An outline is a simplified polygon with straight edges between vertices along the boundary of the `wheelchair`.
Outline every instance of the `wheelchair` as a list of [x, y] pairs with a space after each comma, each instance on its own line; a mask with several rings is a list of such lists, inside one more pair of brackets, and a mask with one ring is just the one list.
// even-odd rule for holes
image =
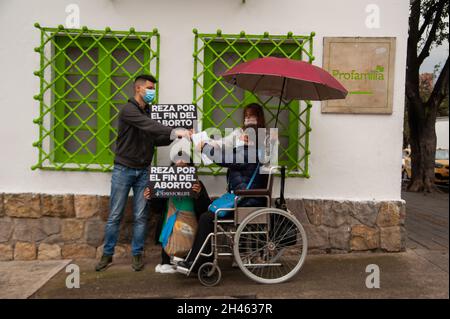
[[[219, 261], [223, 256], [232, 257], [239, 268], [247, 277], [259, 283], [266, 284], [275, 284], [284, 282], [296, 275], [304, 263], [307, 253], [307, 239], [305, 231], [301, 224], [291, 211], [287, 209], [286, 205], [276, 205], [280, 208], [272, 206], [272, 190], [274, 171], [280, 167], [273, 166], [265, 169], [269, 175], [266, 189], [235, 190], [236, 199], [234, 208], [219, 209], [214, 218], [214, 231], [208, 235], [197, 255], [191, 267], [183, 273], [189, 276], [198, 265], [197, 276], [200, 282], [205, 286], [216, 286], [220, 281], [222, 276]], [[238, 207], [238, 200], [245, 197], [263, 197], [267, 199], [267, 207]], [[227, 211], [228, 215], [234, 213], [232, 218], [218, 218], [219, 211]], [[283, 169], [280, 199], [284, 202], [284, 168]], [[197, 265], [202, 256], [213, 260]], [[209, 241], [210, 252], [205, 251]]]

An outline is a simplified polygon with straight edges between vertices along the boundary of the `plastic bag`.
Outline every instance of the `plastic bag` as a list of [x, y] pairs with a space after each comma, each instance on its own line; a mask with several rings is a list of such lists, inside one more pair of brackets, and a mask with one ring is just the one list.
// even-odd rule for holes
[[167, 220], [162, 231], [162, 244], [165, 251], [169, 256], [174, 256], [182, 258], [186, 256], [191, 249], [193, 244], [197, 229], [197, 220], [194, 212], [176, 210], [173, 205], [169, 205], [169, 209], [167, 215]]

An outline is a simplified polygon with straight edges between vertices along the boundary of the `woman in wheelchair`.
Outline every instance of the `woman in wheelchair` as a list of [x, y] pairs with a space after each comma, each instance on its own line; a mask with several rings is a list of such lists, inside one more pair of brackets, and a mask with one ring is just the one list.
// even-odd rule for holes
[[[260, 174], [259, 165], [259, 154], [263, 154], [263, 150], [258, 150], [258, 134], [257, 129], [265, 127], [263, 108], [257, 104], [251, 104], [244, 109], [244, 133], [240, 138], [243, 143], [229, 151], [225, 151], [226, 145], [223, 143], [202, 143], [201, 147], [202, 153], [209, 157], [213, 162], [220, 166], [228, 168], [227, 175], [228, 191], [235, 192], [239, 190], [245, 190], [255, 172], [255, 176], [251, 186], [252, 189], [263, 189], [267, 187], [268, 174]], [[191, 268], [195, 259], [209, 234], [214, 231], [214, 213], [207, 211], [200, 216], [197, 232], [191, 252], [186, 260], [178, 263], [177, 270], [184, 271]], [[263, 207], [267, 206], [266, 198], [258, 197], [245, 197], [237, 203], [239, 207]], [[209, 257], [200, 256], [194, 268], [194, 270], [203, 263], [209, 261]], [[211, 246], [209, 241], [203, 251], [206, 255], [211, 252]], [[249, 134], [245, 134], [250, 129], [254, 130]], [[227, 218], [232, 218], [232, 216], [227, 216]]]

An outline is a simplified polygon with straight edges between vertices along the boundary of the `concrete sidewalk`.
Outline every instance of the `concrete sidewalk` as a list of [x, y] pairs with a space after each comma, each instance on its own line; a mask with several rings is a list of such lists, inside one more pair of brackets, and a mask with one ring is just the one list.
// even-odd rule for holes
[[[325, 255], [308, 255], [302, 269], [291, 281], [276, 285], [263, 285], [255, 283], [243, 275], [239, 269], [231, 267], [231, 260], [224, 260], [220, 265], [222, 272], [222, 281], [218, 286], [209, 288], [201, 286], [195, 274], [188, 278], [180, 274], [163, 275], [153, 271], [160, 258], [159, 250], [146, 257], [147, 266], [143, 272], [132, 272], [129, 260], [119, 260], [105, 272], [98, 273], [94, 271], [95, 260], [76, 260], [72, 262], [80, 267], [80, 288], [66, 289], [66, 278], [69, 274], [62, 270], [43, 285], [37, 285], [40, 289], [34, 292], [31, 298], [203, 298], [207, 297], [232, 298], [449, 298], [448, 213], [448, 192], [427, 195], [403, 192], [402, 197], [407, 203], [406, 227], [408, 232], [407, 250], [402, 253], [360, 253]], [[21, 268], [14, 268], [14, 262], [3, 262], [0, 283], [4, 298], [8, 298], [9, 286], [1, 285], [27, 274], [27, 270], [36, 267], [35, 262], [22, 262]], [[368, 289], [365, 284], [366, 278], [369, 274], [365, 272], [368, 264], [377, 264], [380, 269], [380, 289]], [[17, 284], [11, 292], [17, 294]], [[42, 282], [42, 278], [35, 278], [36, 281]]]
[[49, 281], [55, 275], [62, 270], [64, 270], [71, 260], [53, 260], [41, 261], [18, 261], [0, 262], [0, 299], [24, 299], [28, 298]]
[[[132, 271], [129, 262], [124, 261], [114, 265], [104, 272], [98, 273], [94, 271], [95, 260], [85, 260], [73, 261], [80, 266], [81, 280], [80, 289], [69, 289], [65, 287], [66, 272], [60, 272], [35, 294], [31, 298], [199, 298], [209, 297], [234, 298], [449, 298], [449, 282], [448, 273], [410, 249], [403, 253], [387, 254], [374, 254], [370, 253], [360, 254], [324, 255], [308, 256], [304, 266], [298, 275], [291, 281], [276, 285], [263, 285], [255, 283], [243, 275], [239, 269], [233, 268], [226, 260], [221, 265], [223, 281], [216, 287], [203, 287], [194, 275], [188, 278], [180, 274], [160, 274], [154, 272], [154, 267], [159, 259], [159, 255], [150, 256], [145, 270], [137, 273]], [[377, 264], [380, 269], [380, 289], [368, 289], [365, 284], [367, 274], [365, 270], [368, 264]]]

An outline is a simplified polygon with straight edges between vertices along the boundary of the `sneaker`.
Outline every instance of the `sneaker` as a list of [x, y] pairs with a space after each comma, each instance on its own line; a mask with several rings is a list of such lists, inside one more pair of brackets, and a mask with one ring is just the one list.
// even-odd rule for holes
[[132, 261], [132, 267], [134, 271], [141, 271], [144, 267], [143, 257], [142, 254], [137, 255], [133, 256]]
[[101, 258], [101, 259], [97, 265], [96, 265], [95, 269], [98, 273], [98, 271], [103, 271], [107, 269], [112, 263], [112, 256], [103, 255]]
[[176, 273], [177, 272], [175, 268], [171, 265], [167, 264], [164, 264], [160, 266], [159, 271], [161, 273], [165, 274], [169, 274]]
[[182, 258], [178, 258], [180, 257], [173, 256], [172, 260], [171, 258], [171, 263], [172, 265], [176, 265], [180, 262], [181, 262], [185, 260]]

